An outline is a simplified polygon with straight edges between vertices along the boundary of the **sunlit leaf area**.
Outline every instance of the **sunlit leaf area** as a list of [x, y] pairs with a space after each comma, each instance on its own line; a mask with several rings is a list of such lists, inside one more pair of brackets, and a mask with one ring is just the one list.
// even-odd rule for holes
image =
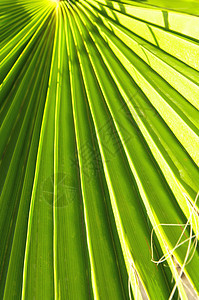
[[60, 1], [40, 0], [0, 0], [0, 62], [0, 269], [0, 300], [170, 300], [175, 299], [192, 300], [199, 299], [199, 249], [197, 244], [199, 236], [199, 73], [199, 0], [189, 0], [77, 0]]

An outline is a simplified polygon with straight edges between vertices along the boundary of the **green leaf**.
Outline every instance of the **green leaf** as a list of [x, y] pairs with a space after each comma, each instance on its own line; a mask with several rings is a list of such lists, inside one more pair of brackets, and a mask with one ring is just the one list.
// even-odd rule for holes
[[197, 243], [199, 235], [199, 174], [198, 170], [199, 130], [199, 65], [198, 4], [196, 0], [171, 3], [165, 0], [110, 1], [106, 0], [52, 1], [5, 0], [0, 3], [2, 13], [1, 22], [0, 129], [0, 298], [5, 300], [14, 299], [78, 299], [119, 299], [196, 299], [199, 294], [199, 256]]

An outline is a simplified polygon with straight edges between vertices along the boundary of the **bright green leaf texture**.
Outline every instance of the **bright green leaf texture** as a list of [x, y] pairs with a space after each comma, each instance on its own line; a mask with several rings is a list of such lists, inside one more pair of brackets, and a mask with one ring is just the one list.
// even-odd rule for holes
[[199, 235], [199, 174], [198, 170], [199, 160], [199, 1], [143, 0], [77, 0], [60, 1], [40, 0], [0, 0], [1, 15], [0, 20], [1, 61], [0, 82], [1, 86], [0, 103], [0, 300], [97, 300], [150, 299], [154, 300], [183, 299], [198, 299], [199, 291], [199, 250], [197, 246]]

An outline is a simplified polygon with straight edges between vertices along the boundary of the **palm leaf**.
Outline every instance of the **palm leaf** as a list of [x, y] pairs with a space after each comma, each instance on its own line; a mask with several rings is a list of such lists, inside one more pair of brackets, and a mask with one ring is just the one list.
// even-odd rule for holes
[[0, 234], [0, 297], [5, 300], [12, 299], [161, 299], [194, 299], [199, 293], [199, 255], [197, 246], [199, 219], [198, 191], [199, 187], [198, 159], [199, 103], [199, 17], [199, 5], [197, 1], [181, 1], [181, 5], [167, 1], [113, 1], [87, 0], [55, 2], [51, 1], [3, 0], [0, 5], [2, 12], [1, 40], [0, 149]]

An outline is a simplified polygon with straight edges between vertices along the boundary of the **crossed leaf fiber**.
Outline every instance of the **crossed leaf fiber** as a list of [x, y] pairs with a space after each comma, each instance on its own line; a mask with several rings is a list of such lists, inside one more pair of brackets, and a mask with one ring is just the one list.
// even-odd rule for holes
[[[133, 1], [128, 0], [118, 1], [99, 0], [59, 1], [0, 0], [0, 8], [2, 13], [0, 35], [1, 48], [0, 99], [0, 298], [4, 300], [16, 299], [29, 300], [69, 299], [74, 300], [98, 299], [102, 300], [141, 299], [196, 299], [199, 294], [199, 254], [197, 244], [199, 228], [199, 206], [197, 194], [199, 189], [198, 155], [199, 145], [199, 16], [199, 5], [198, 1]], [[188, 288], [182, 281], [186, 277]]]

